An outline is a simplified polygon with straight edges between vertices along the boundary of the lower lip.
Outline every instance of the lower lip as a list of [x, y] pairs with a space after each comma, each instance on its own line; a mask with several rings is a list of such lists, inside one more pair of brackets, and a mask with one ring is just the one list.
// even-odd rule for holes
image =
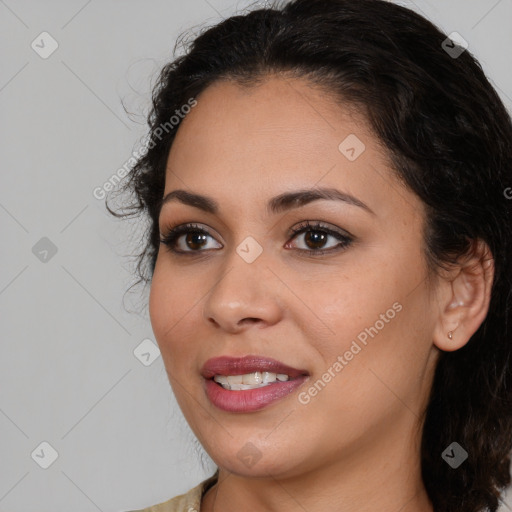
[[224, 389], [212, 379], [205, 379], [206, 394], [211, 402], [220, 409], [230, 412], [251, 412], [259, 410], [280, 399], [290, 394], [304, 382], [308, 377], [302, 376], [291, 380], [280, 382], [280, 381], [258, 388], [247, 390], [241, 390], [237, 391]]

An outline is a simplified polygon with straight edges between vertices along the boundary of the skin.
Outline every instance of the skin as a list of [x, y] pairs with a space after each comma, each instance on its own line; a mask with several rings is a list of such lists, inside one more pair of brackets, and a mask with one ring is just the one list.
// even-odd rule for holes
[[[164, 237], [172, 226], [193, 222], [208, 231], [207, 246], [186, 244], [186, 234], [180, 237], [179, 248], [190, 253], [178, 256], [162, 245], [158, 255], [150, 293], [150, 317], [170, 382], [184, 416], [204, 448], [220, 468], [219, 482], [205, 495], [200, 511], [297, 511], [433, 511], [420, 476], [421, 413], [426, 405], [439, 350], [455, 350], [464, 345], [486, 316], [493, 270], [492, 264], [482, 264], [483, 244], [478, 255], [431, 281], [423, 250], [422, 229], [425, 217], [423, 205], [413, 193], [399, 184], [383, 149], [363, 118], [304, 80], [270, 76], [250, 90], [228, 81], [213, 83], [197, 98], [198, 103], [180, 126], [168, 158], [164, 196], [177, 188], [205, 195], [220, 203], [216, 215], [173, 200], [163, 205], [158, 225]], [[311, 378], [296, 391], [258, 412], [232, 413], [215, 408], [204, 392], [201, 367], [210, 358], [222, 355], [242, 356], [251, 354], [269, 356], [296, 368], [307, 368]], [[339, 201], [319, 200], [275, 215], [267, 213], [266, 201], [286, 191], [332, 186], [363, 201], [372, 211]], [[360, 332], [374, 325], [397, 302], [403, 307], [306, 405], [299, 402], [298, 395], [316, 382], [347, 351]], [[340, 250], [317, 256], [299, 250], [336, 247], [340, 241], [331, 235], [321, 244], [308, 243], [308, 232], [288, 237], [288, 230], [307, 220], [350, 232], [354, 241]], [[350, 133], [365, 143], [365, 152], [351, 162], [337, 148]], [[254, 238], [264, 251], [253, 263], [247, 263], [235, 250], [248, 235]], [[236, 455], [250, 441], [261, 456], [250, 468]]]

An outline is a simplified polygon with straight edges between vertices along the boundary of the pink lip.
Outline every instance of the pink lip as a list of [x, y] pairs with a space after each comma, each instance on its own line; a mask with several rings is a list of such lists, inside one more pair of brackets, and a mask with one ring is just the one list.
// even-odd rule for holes
[[[202, 369], [201, 373], [205, 380], [205, 392], [211, 402], [220, 409], [230, 412], [250, 412], [259, 410], [291, 393], [308, 379], [309, 373], [305, 370], [296, 369], [270, 358], [252, 355], [238, 358], [226, 356], [211, 359], [206, 362]], [[241, 375], [258, 371], [265, 371], [286, 374], [291, 378], [287, 381], [277, 381], [264, 387], [248, 390], [233, 391], [225, 389], [213, 380], [214, 375]]]
[[304, 382], [309, 377], [303, 376], [287, 381], [281, 382], [277, 381], [264, 387], [248, 390], [233, 391], [225, 389], [213, 380], [209, 379], [205, 379], [205, 391], [210, 401], [217, 407], [225, 411], [243, 413], [257, 411], [278, 400], [286, 396], [292, 392]]
[[279, 374], [287, 374], [291, 379], [309, 374], [308, 370], [293, 368], [274, 359], [255, 355], [250, 355], [243, 357], [237, 357], [223, 356], [210, 359], [202, 366], [201, 375], [206, 379], [210, 379], [217, 375], [241, 375], [258, 371], [262, 372], [267, 371]]

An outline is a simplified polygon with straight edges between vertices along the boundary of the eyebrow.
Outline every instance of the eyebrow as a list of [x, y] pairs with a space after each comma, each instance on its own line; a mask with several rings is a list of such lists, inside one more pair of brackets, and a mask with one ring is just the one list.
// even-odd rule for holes
[[[267, 204], [267, 211], [271, 214], [277, 214], [291, 209], [300, 207], [317, 200], [330, 200], [341, 201], [348, 204], [359, 207], [374, 215], [375, 214], [365, 203], [353, 196], [347, 193], [334, 188], [315, 188], [313, 189], [306, 189], [283, 193], [271, 199]], [[163, 198], [161, 206], [172, 201], [178, 201], [186, 205], [192, 206], [212, 214], [217, 214], [219, 211], [219, 205], [213, 198], [179, 189], [170, 192]]]

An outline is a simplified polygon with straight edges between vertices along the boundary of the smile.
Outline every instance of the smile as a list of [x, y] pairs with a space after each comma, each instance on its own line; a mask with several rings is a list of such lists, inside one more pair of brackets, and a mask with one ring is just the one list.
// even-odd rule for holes
[[215, 375], [213, 380], [219, 384], [225, 389], [237, 391], [242, 390], [254, 389], [266, 386], [277, 381], [284, 382], [290, 379], [288, 375], [284, 374], [278, 374], [271, 372], [253, 372], [242, 375], [231, 375], [227, 376], [221, 375]]

